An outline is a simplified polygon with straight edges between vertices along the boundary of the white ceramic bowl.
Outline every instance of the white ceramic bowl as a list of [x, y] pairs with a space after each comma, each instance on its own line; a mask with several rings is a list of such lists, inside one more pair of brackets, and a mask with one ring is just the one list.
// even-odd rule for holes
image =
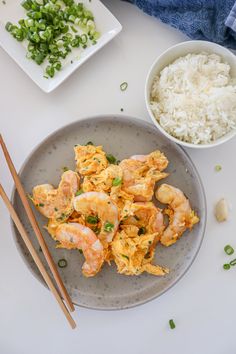
[[160, 73], [162, 69], [174, 61], [178, 58], [186, 55], [189, 53], [198, 53], [202, 52], [215, 53], [221, 56], [225, 61], [229, 63], [231, 69], [230, 73], [232, 77], [236, 77], [236, 58], [234, 54], [227, 49], [217, 44], [211, 42], [203, 41], [186, 41], [171, 47], [168, 49], [157, 58], [151, 67], [147, 76], [145, 87], [145, 98], [147, 109], [152, 120], [154, 124], [166, 137], [175, 142], [181, 145], [186, 147], [197, 148], [207, 148], [216, 146], [221, 144], [227, 141], [236, 135], [236, 130], [233, 130], [226, 134], [222, 137], [209, 144], [194, 144], [185, 142], [178, 139], [169, 134], [158, 122], [155, 117], [150, 107], [150, 93], [152, 84], [155, 76]]

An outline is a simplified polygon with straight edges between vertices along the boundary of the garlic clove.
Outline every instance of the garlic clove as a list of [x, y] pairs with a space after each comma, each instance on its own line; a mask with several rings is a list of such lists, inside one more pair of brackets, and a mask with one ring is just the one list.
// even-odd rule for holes
[[215, 206], [215, 216], [218, 222], [222, 222], [227, 220], [228, 218], [228, 205], [225, 199], [223, 198], [219, 200]]

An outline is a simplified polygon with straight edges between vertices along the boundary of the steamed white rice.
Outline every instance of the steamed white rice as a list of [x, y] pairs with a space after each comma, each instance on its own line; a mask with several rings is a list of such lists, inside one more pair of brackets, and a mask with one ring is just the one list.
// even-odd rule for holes
[[206, 144], [214, 141], [233, 129], [236, 129], [236, 81], [230, 77], [230, 67], [228, 63], [222, 61], [221, 57], [215, 54], [199, 53], [201, 54], [189, 54], [176, 60], [161, 71], [159, 75], [155, 77], [151, 90], [151, 99], [150, 106], [155, 117], [162, 127], [171, 135], [183, 141], [196, 144]]

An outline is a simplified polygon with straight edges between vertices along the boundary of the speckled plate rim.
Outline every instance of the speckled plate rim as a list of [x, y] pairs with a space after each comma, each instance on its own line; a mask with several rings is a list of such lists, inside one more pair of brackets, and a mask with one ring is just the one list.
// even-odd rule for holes
[[[187, 161], [191, 165], [199, 184], [205, 212], [202, 218], [202, 232], [200, 236], [201, 238], [193, 257], [183, 273], [176, 277], [175, 281], [162, 291], [155, 295], [150, 296], [149, 298], [133, 302], [135, 303], [129, 305], [115, 308], [113, 307], [101, 307], [81, 305], [74, 303], [74, 305], [78, 307], [101, 311], [114, 311], [131, 309], [149, 302], [161, 296], [177, 284], [184, 276], [188, 272], [196, 258], [198, 254], [202, 244], [206, 229], [207, 215], [207, 208], [206, 197], [203, 184], [200, 176], [194, 164], [189, 155], [182, 146], [170, 141], [164, 136], [162, 137], [167, 140], [169, 144], [175, 146], [175, 148], [180, 150], [185, 156]], [[108, 113], [109, 114], [100, 114], [82, 118], [65, 125], [54, 131], [48, 135], [39, 143], [34, 147], [23, 163], [18, 173], [21, 178], [21, 174], [29, 161], [36, 151], [40, 148], [55, 135], [62, 132], [66, 128], [72, 127], [80, 123], [95, 121], [102, 118], [106, 120], [111, 120], [115, 118], [119, 121], [129, 122], [131, 121], [135, 124], [140, 125], [144, 128], [146, 127], [158, 130], [152, 123], [134, 116]], [[27, 267], [32, 274], [42, 285], [49, 290], [46, 284], [32, 269], [23, 253], [21, 248], [17, 242], [17, 237], [14, 224], [11, 218], [11, 228], [16, 248]], [[15, 194], [17, 192], [14, 184], [11, 195], [11, 202], [14, 203]]]

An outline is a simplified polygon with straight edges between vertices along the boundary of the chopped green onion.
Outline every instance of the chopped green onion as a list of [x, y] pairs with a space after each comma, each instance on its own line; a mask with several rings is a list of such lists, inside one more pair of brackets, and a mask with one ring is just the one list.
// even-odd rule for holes
[[140, 227], [138, 233], [139, 236], [146, 233], [146, 228], [144, 227]]
[[93, 230], [96, 235], [97, 235], [101, 232], [101, 228], [100, 228], [96, 226], [97, 227], [92, 227], [91, 229]]
[[[59, 59], [65, 59], [75, 46], [85, 48], [90, 45], [96, 44], [96, 40], [100, 37], [100, 33], [96, 31], [93, 13], [87, 9], [83, 3], [76, 3], [75, 0], [23, 0], [21, 5], [26, 11], [26, 17], [19, 20], [17, 25], [7, 22], [4, 28], [18, 41], [28, 40], [28, 50], [25, 57], [34, 60], [39, 66], [45, 61], [49, 64], [54, 65], [46, 65], [45, 78], [54, 77], [56, 71], [61, 70], [62, 65]], [[79, 30], [84, 32], [80, 35], [78, 35]], [[2, 0], [2, 4], [6, 4], [6, 0]]]
[[128, 83], [126, 82], [122, 82], [120, 85], [120, 87], [121, 91], [125, 91], [128, 87]]
[[122, 112], [125, 110], [122, 108], [119, 110]]
[[222, 170], [222, 169], [221, 165], [216, 165], [215, 167], [215, 171], [218, 172]]
[[229, 265], [231, 264], [224, 264], [223, 267], [225, 270], [229, 270], [231, 266]]
[[87, 216], [86, 221], [90, 224], [97, 224], [99, 220], [100, 219], [96, 216], [91, 215]]
[[169, 325], [171, 329], [175, 329], [176, 326], [173, 319], [170, 319], [169, 321]]
[[51, 78], [54, 77], [55, 71], [53, 66], [47, 66], [46, 68], [46, 72]]
[[7, 22], [5, 26], [5, 29], [9, 32], [10, 32], [13, 26], [11, 22]]
[[229, 266], [235, 266], [236, 264], [236, 259], [232, 260], [229, 264], [231, 265]]
[[138, 221], [141, 219], [136, 215], [134, 215], [134, 218]]
[[26, 0], [22, 2], [21, 5], [21, 6], [27, 10], [31, 10], [32, 3], [31, 0]]
[[60, 268], [64, 268], [67, 267], [67, 263], [68, 264], [66, 260], [67, 259], [61, 259], [58, 261], [58, 265]]
[[104, 230], [107, 232], [111, 232], [114, 228], [114, 224], [110, 223], [111, 222], [106, 222], [104, 226]]
[[79, 31], [73, 26], [72, 26], [70, 27], [73, 32], [76, 33]]
[[232, 255], [234, 253], [234, 249], [229, 245], [226, 245], [224, 248], [225, 253], [228, 255]]
[[127, 258], [125, 259], [129, 260], [129, 257], [126, 255], [122, 254], [122, 257]]
[[113, 186], [117, 186], [121, 185], [122, 181], [122, 179], [118, 177], [117, 177], [113, 179], [112, 184]]
[[43, 203], [39, 203], [38, 206], [40, 207], [44, 207], [44, 204]]
[[78, 196], [84, 193], [85, 192], [81, 189], [79, 190], [75, 193], [75, 196]]
[[84, 254], [83, 253], [82, 249], [79, 249], [80, 254]]
[[94, 145], [93, 142], [90, 141], [86, 143], [85, 146], [92, 145]]
[[69, 168], [65, 166], [66, 167], [61, 168], [63, 169], [63, 172], [65, 172], [69, 170]]
[[62, 67], [61, 62], [57, 61], [59, 62], [54, 63], [53, 66], [57, 71], [60, 71]]
[[86, 44], [87, 42], [87, 41], [88, 38], [86, 34], [82, 34], [81, 36], [81, 40], [82, 44]]
[[111, 154], [106, 154], [106, 157], [109, 163], [112, 164], [116, 164], [116, 160], [117, 161], [115, 157]]

